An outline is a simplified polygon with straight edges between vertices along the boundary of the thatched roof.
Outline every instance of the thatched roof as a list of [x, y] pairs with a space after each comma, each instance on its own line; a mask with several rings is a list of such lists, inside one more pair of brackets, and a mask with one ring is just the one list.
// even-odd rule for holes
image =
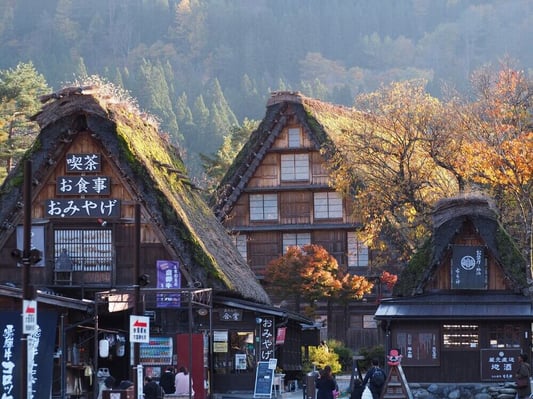
[[[46, 103], [41, 110], [33, 119], [39, 124], [41, 131], [33, 146], [26, 154], [26, 159], [32, 159], [33, 180], [37, 185], [42, 184], [73, 138], [81, 131], [90, 131], [93, 137], [101, 143], [103, 151], [129, 184], [128, 188], [149, 214], [153, 222], [163, 233], [169, 247], [187, 268], [191, 279], [224, 294], [268, 304], [270, 300], [253, 273], [237, 251], [223, 226], [218, 222], [189, 179], [184, 165], [176, 150], [159, 132], [156, 123], [147, 115], [140, 113], [129, 99], [123, 100], [105, 86], [98, 86], [68, 88], [41, 99]], [[23, 161], [10, 174], [0, 189], [0, 226], [8, 229], [21, 221], [21, 209], [16, 204], [22, 200]]]
[[398, 283], [395, 287], [395, 294], [405, 296], [422, 293], [427, 282], [441, 262], [449, 246], [466, 221], [472, 223], [490, 253], [500, 265], [513, 290], [517, 292], [527, 291], [528, 281], [531, 277], [526, 261], [513, 241], [498, 220], [498, 213], [490, 199], [480, 194], [470, 194], [441, 200], [435, 205], [433, 215], [433, 230], [432, 235], [425, 244], [413, 257], [398, 279]]
[[251, 135], [249, 139], [237, 156], [218, 187], [213, 203], [215, 213], [219, 219], [224, 219], [239, 197], [251, 178], [267, 152], [286, 125], [290, 111], [294, 114], [303, 127], [305, 133], [318, 150], [322, 150], [327, 160], [336, 150], [335, 142], [340, 139], [341, 132], [357, 130], [361, 125], [363, 119], [361, 112], [349, 107], [327, 103], [319, 100], [307, 97], [298, 92], [282, 92], [273, 92], [267, 103], [266, 114], [258, 128]]

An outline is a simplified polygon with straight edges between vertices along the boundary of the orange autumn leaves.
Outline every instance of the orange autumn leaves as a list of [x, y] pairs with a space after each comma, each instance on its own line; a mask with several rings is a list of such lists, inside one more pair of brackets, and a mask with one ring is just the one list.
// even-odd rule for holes
[[[270, 262], [266, 269], [265, 278], [272, 292], [279, 296], [286, 298], [292, 296], [298, 297], [305, 301], [312, 302], [322, 299], [328, 299], [341, 302], [362, 299], [364, 295], [371, 292], [374, 284], [365, 277], [347, 273], [340, 268], [335, 258], [331, 255], [322, 246], [311, 244], [299, 247], [295, 246], [288, 247], [284, 255]], [[390, 288], [396, 281], [397, 277], [387, 272], [383, 272], [382, 281]]]

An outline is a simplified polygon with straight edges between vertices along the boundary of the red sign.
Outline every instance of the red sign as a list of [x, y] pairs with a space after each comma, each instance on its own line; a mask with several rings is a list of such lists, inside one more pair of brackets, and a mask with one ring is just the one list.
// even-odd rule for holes
[[147, 327], [147, 323], [145, 322], [139, 321], [141, 320], [136, 320], [133, 324], [134, 327]]
[[276, 344], [284, 344], [286, 335], [286, 327], [281, 327], [277, 329], [276, 342]]

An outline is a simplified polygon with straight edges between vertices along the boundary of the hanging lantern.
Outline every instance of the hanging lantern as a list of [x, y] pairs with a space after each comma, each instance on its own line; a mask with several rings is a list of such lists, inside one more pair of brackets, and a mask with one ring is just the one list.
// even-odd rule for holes
[[116, 356], [121, 357], [123, 357], [125, 354], [125, 343], [126, 339], [123, 335], [119, 334], [117, 334], [116, 341], [116, 346], [115, 348], [116, 352]]
[[109, 355], [109, 341], [106, 339], [102, 339], [100, 340], [99, 341], [99, 353], [100, 357], [105, 358], [107, 358]]

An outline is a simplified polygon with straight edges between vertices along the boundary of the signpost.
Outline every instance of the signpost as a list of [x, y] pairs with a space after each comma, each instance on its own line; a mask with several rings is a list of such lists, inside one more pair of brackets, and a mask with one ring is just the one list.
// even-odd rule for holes
[[149, 337], [150, 321], [149, 317], [145, 316], [131, 315], [130, 318], [130, 322], [129, 335], [131, 343], [149, 343]]
[[23, 299], [23, 334], [31, 334], [36, 329], [37, 323], [37, 300], [31, 300]]

